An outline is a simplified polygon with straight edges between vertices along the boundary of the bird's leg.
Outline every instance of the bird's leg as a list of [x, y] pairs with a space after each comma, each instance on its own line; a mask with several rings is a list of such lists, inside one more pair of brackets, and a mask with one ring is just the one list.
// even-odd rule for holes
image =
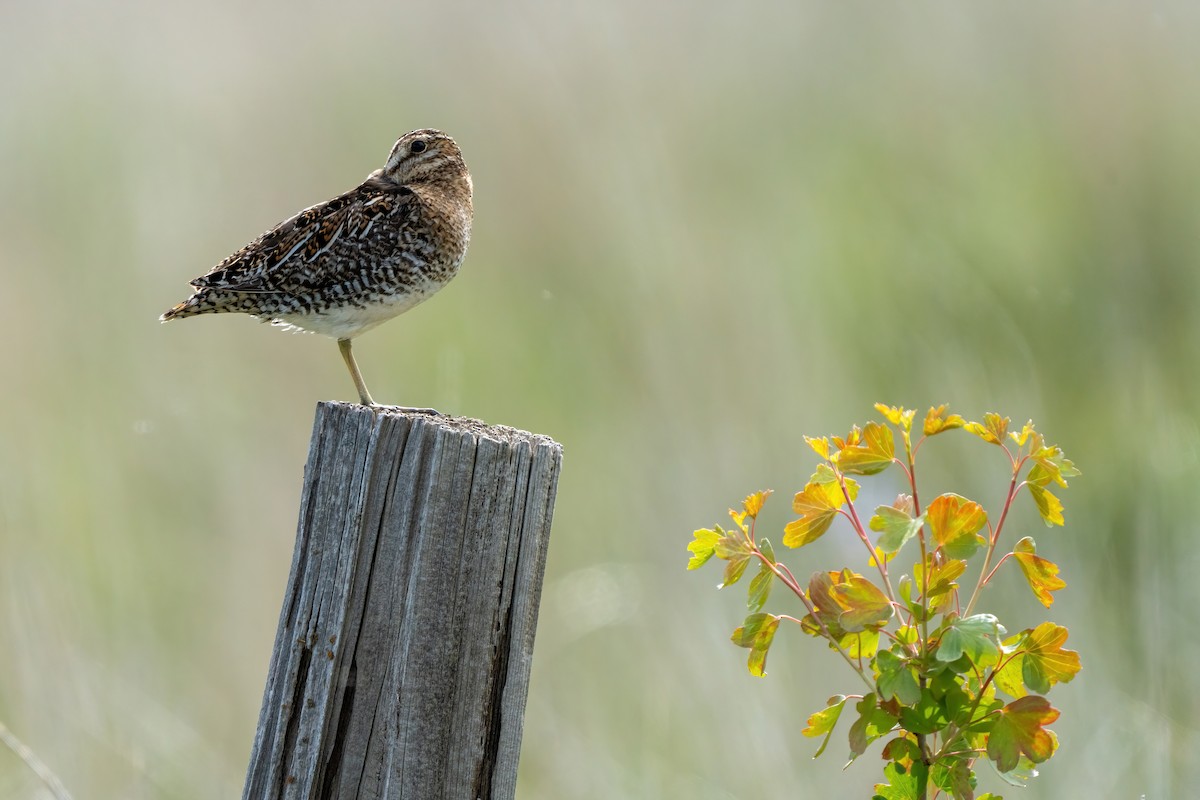
[[351, 351], [351, 338], [337, 339], [339, 348], [359, 394], [361, 404], [369, 406], [376, 405], [370, 395]]

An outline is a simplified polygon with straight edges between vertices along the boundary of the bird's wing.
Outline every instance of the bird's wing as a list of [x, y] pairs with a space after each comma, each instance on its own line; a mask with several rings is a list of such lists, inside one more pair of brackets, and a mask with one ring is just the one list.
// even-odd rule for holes
[[288, 292], [314, 289], [336, 282], [338, 269], [328, 269], [334, 262], [352, 267], [357, 251], [368, 249], [376, 241], [367, 236], [382, 218], [391, 217], [398, 223], [413, 211], [413, 197], [409, 190], [388, 182], [375, 173], [359, 186], [349, 192], [309, 208], [269, 230], [192, 282], [196, 290], [213, 289], [253, 293]]

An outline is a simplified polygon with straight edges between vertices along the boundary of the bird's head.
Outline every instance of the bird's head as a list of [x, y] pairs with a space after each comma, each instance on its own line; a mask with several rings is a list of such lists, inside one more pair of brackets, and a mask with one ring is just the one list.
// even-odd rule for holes
[[433, 129], [422, 129], [405, 134], [395, 144], [383, 169], [383, 177], [400, 185], [468, 178], [468, 172], [459, 147], [450, 136], [441, 131]]

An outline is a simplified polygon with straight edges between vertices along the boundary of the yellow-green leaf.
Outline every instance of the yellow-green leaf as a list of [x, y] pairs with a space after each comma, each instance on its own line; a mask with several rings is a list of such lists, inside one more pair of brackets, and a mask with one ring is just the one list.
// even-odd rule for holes
[[819, 456], [825, 459], [829, 459], [829, 441], [828, 437], [814, 438], [805, 436], [804, 440]]
[[1007, 433], [1007, 426], [1011, 420], [991, 412], [985, 414], [983, 423], [971, 422], [964, 424], [964, 429], [978, 436], [987, 442], [1001, 446]]
[[915, 410], [904, 409], [903, 407], [895, 406], [891, 406], [881, 403], [876, 403], [874, 407], [890, 423], [899, 427], [906, 432], [911, 431], [912, 424], [915, 414]]
[[751, 612], [761, 611], [769, 596], [775, 575], [768, 564], [762, 563], [759, 570], [749, 583], [747, 606]]
[[1031, 483], [1026, 485], [1037, 506], [1039, 512], [1048, 528], [1057, 525], [1062, 527], [1065, 523], [1063, 512], [1063, 506], [1061, 502], [1053, 493], [1041, 486]]
[[927, 413], [924, 421], [923, 430], [924, 435], [931, 436], [949, 430], [964, 427], [965, 421], [959, 414], [946, 414], [948, 406], [943, 404], [936, 407], [931, 407]]
[[[960, 559], [948, 559], [936, 551], [927, 556], [925, 570], [920, 564], [914, 565], [914, 577], [918, 592], [926, 598], [931, 613], [936, 613], [949, 603], [952, 597], [952, 592], [958, 588], [957, 580], [966, 570], [967, 562]], [[928, 589], [925, 585], [925, 572], [928, 572]]]
[[881, 533], [876, 546], [886, 554], [894, 554], [919, 531], [924, 522], [923, 516], [915, 519], [910, 515], [913, 505], [911, 496], [902, 495], [893, 506], [878, 506], [868, 524], [871, 529]]
[[861, 438], [862, 444], [847, 445], [837, 455], [836, 462], [838, 467], [843, 473], [852, 474], [872, 475], [883, 471], [891, 464], [894, 457], [894, 442], [891, 427], [870, 421], [862, 430]]
[[785, 546], [796, 548], [810, 543], [821, 537], [830, 526], [840, 507], [845, 501], [845, 496], [837, 482], [821, 483], [813, 481], [806, 485], [805, 489], [794, 496], [793, 509], [801, 517], [785, 525], [783, 542]]
[[763, 613], [756, 613], [747, 617], [743, 624], [734, 631], [730, 640], [738, 646], [751, 649], [748, 659], [748, 668], [751, 674], [757, 677], [765, 677], [765, 661], [781, 618], [774, 615]]
[[1044, 622], [1029, 632], [1022, 647], [1024, 654], [1022, 674], [1025, 684], [1034, 692], [1047, 692], [1055, 683], [1071, 681], [1081, 668], [1078, 652], [1062, 648], [1068, 636], [1067, 629], [1049, 622]]
[[731, 558], [725, 569], [723, 581], [717, 588], [723, 588], [738, 582], [744, 573], [751, 557], [748, 553], [742, 555], [738, 555]]
[[693, 532], [694, 540], [686, 547], [692, 554], [688, 563], [687, 570], [697, 569], [709, 560], [715, 554], [715, 546], [722, 535], [716, 531], [708, 529], [700, 529]]
[[1047, 608], [1051, 606], [1054, 598], [1050, 593], [1065, 588], [1066, 584], [1058, 575], [1059, 567], [1051, 561], [1036, 555], [1036, 547], [1032, 537], [1024, 537], [1015, 546], [1013, 554], [1037, 599]]
[[829, 700], [826, 708], [811, 715], [807, 721], [807, 725], [801, 732], [805, 737], [814, 738], [820, 736], [825, 736], [813, 758], [819, 757], [825, 750], [836, 724], [845, 705], [846, 697], [842, 695], [836, 695]]

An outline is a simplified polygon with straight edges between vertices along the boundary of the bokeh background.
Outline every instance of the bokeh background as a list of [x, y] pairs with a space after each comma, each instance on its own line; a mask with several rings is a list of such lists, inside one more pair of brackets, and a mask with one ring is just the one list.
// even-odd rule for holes
[[[866, 797], [879, 775], [878, 746], [843, 774], [845, 722], [822, 760], [798, 731], [829, 694], [857, 686], [837, 659], [794, 630], [783, 630], [761, 681], [727, 637], [744, 613], [742, 587], [719, 594], [717, 567], [686, 574], [686, 543], [750, 490], [776, 488], [763, 527], [778, 532], [814, 463], [801, 434], [837, 433], [871, 417], [874, 401], [1034, 419], [1084, 470], [1065, 493], [1068, 527], [1047, 531], [1023, 497], [1010, 530], [1033, 535], [1070, 584], [1051, 611], [1083, 656], [1084, 672], [1052, 693], [1062, 749], [1021, 797], [1183, 798], [1200, 791], [1200, 561], [1194, 507], [1200, 480], [1197, 357], [1200, 352], [1200, 7], [1189, 0], [937, 3], [819, 2], [401, 3], [53, 1], [0, 6], [0, 717], [82, 798], [229, 798], [240, 794], [290, 555], [314, 403], [355, 396], [332, 340], [276, 332], [247, 318], [207, 317], [161, 327], [156, 316], [187, 294], [186, 282], [280, 219], [359, 182], [407, 129], [436, 125], [458, 138], [476, 180], [476, 235], [460, 278], [430, 303], [361, 339], [355, 350], [375, 395], [553, 435], [566, 446], [526, 720], [520, 798]], [[996, 510], [1006, 471], [1001, 455], [959, 432], [924, 449], [926, 491], [957, 490]], [[1006, 574], [984, 600], [1014, 631], [1048, 617], [1015, 574]], [[846, 531], [787, 557], [795, 572], [863, 563]], [[0, 797], [39, 798], [40, 784], [13, 755], [0, 749]], [[900, 486], [887, 474], [864, 489], [868, 503], [889, 501]], [[981, 788], [1005, 790], [984, 766]]]

